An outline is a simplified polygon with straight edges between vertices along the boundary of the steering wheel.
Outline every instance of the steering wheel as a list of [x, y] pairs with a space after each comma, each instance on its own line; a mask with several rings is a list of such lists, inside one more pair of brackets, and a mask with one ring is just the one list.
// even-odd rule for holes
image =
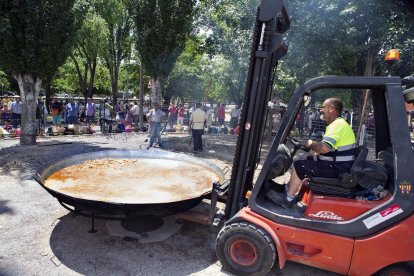
[[296, 150], [299, 149], [303, 150], [304, 151], [309, 152], [310, 150], [311, 149], [307, 147], [301, 142], [295, 138], [288, 136], [287, 135], [286, 139], [293, 144], [293, 145]]

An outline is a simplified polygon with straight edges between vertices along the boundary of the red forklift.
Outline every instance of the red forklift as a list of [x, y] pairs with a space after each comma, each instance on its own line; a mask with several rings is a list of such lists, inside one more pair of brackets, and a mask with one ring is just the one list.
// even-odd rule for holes
[[[267, 155], [259, 171], [260, 153], [274, 74], [279, 60], [288, 51], [282, 36], [289, 28], [290, 20], [283, 0], [263, 0], [258, 9], [251, 51], [250, 62], [239, 132], [231, 178], [228, 187], [215, 187], [213, 197], [226, 191], [227, 197], [225, 211], [221, 220], [223, 224], [216, 241], [216, 253], [224, 269], [238, 275], [266, 275], [275, 263], [282, 269], [288, 260], [341, 274], [356, 275], [414, 275], [414, 193], [412, 187], [414, 180], [414, 150], [407, 122], [405, 103], [414, 103], [414, 88], [403, 90], [400, 77], [346, 77], [330, 76], [316, 78], [308, 81], [294, 92], [269, 148]], [[284, 185], [278, 185], [278, 179], [289, 173], [293, 160], [304, 154], [303, 137], [294, 130], [296, 115], [309, 107], [318, 94], [340, 96], [349, 93], [369, 95], [370, 110], [373, 114], [373, 131], [369, 132], [362, 122], [363, 114], [354, 117], [357, 135], [358, 153], [350, 172], [337, 178], [312, 177], [299, 193], [300, 203], [287, 210], [273, 203], [266, 195], [269, 188], [283, 193]]]

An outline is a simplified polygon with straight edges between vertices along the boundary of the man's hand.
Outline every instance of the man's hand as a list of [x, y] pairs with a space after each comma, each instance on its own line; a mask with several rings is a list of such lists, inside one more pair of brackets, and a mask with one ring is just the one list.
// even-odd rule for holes
[[330, 147], [324, 143], [322, 142], [316, 142], [312, 140], [308, 140], [306, 143], [306, 146], [310, 148], [313, 151], [318, 154], [325, 154], [331, 151]]

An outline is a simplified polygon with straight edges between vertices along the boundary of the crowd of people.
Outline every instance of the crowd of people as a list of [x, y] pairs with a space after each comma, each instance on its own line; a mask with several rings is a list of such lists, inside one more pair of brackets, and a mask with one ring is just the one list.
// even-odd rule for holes
[[22, 104], [19, 96], [13, 96], [11, 97], [6, 97], [0, 100], [0, 115], [1, 125], [3, 129], [7, 131], [11, 131], [15, 130], [20, 126], [21, 122]]
[[[60, 98], [56, 97], [51, 97], [48, 105], [43, 98], [39, 98], [36, 114], [38, 133], [41, 134], [65, 133], [79, 126], [88, 128], [88, 133], [93, 133], [95, 125], [105, 132], [129, 132], [135, 130], [146, 131], [151, 132], [151, 119], [157, 118], [153, 114], [152, 110], [146, 101], [143, 105], [143, 122], [144, 128], [140, 129], [139, 115], [140, 113], [139, 102], [134, 99], [131, 101], [119, 101], [115, 104], [109, 99], [97, 102], [91, 98], [87, 98], [86, 102], [77, 100], [73, 97]], [[159, 110], [166, 114], [159, 117], [159, 121], [160, 126], [155, 128], [164, 131], [192, 130], [193, 122], [192, 115], [198, 108], [204, 112], [206, 117], [203, 125], [203, 129], [211, 133], [233, 133], [237, 129], [241, 110], [237, 105], [233, 106], [229, 112], [230, 118], [226, 123], [226, 104], [220, 103], [214, 107], [207, 104], [198, 106], [196, 104], [188, 105], [181, 102], [177, 104], [171, 103], [168, 107], [164, 109], [158, 105]], [[19, 129], [21, 122], [22, 103], [19, 96], [8, 97], [0, 98], [0, 125], [6, 130], [14, 130]], [[198, 142], [198, 137], [193, 140]], [[156, 102], [152, 107], [155, 107]]]
[[[149, 124], [150, 140], [148, 146], [148, 148], [152, 147], [156, 139], [158, 144], [162, 148], [161, 136], [160, 134], [162, 130], [174, 132], [175, 131], [182, 131], [189, 130], [191, 133], [193, 147], [194, 152], [203, 151], [202, 135], [207, 131], [209, 133], [221, 133], [225, 134], [229, 133], [229, 130], [226, 125], [225, 120], [226, 113], [225, 104], [218, 104], [214, 109], [209, 106], [210, 105], [198, 103], [185, 107], [182, 103], [177, 104], [171, 103], [164, 111], [160, 109], [159, 103], [154, 103], [154, 108], [150, 110], [147, 116]], [[229, 125], [230, 129], [230, 133], [237, 133], [239, 117], [240, 117], [241, 110], [236, 104], [230, 112], [230, 120]], [[165, 125], [162, 126], [161, 122], [165, 116], [166, 118]]]

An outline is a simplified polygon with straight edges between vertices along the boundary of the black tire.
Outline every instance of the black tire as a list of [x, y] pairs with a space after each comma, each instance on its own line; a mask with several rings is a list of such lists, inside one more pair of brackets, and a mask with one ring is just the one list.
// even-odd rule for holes
[[216, 253], [224, 269], [237, 275], [264, 275], [270, 271], [274, 264], [276, 257], [276, 249], [273, 241], [269, 234], [255, 225], [245, 222], [239, 222], [228, 225], [221, 229], [216, 240]]
[[402, 264], [396, 264], [387, 267], [381, 270], [381, 271], [375, 274], [378, 276], [413, 276], [414, 274], [412, 267]]

